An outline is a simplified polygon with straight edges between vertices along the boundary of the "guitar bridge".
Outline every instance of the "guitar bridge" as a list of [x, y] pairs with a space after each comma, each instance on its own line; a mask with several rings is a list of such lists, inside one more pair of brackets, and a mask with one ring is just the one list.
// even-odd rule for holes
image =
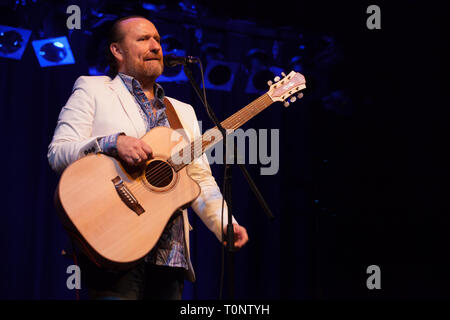
[[122, 201], [132, 210], [138, 215], [140, 215], [145, 212], [145, 211], [131, 192], [125, 184], [124, 184], [122, 179], [118, 176], [111, 180], [112, 181], [117, 192]]

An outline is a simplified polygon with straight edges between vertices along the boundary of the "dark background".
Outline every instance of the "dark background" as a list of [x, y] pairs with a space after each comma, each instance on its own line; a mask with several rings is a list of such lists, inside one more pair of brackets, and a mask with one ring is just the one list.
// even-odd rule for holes
[[[235, 255], [236, 299], [449, 299], [448, 219], [448, 104], [445, 90], [448, 86], [447, 33], [448, 9], [439, 1], [366, 2], [280, 1], [265, 3], [258, 1], [225, 2], [191, 1], [198, 9], [198, 17], [180, 14], [178, 2], [153, 1], [156, 5], [166, 4], [166, 10], [149, 16], [162, 35], [172, 33], [180, 37], [189, 55], [202, 56], [195, 34], [196, 28], [202, 27], [204, 40], [219, 43], [224, 60], [242, 62], [232, 92], [208, 90], [208, 100], [220, 119], [227, 117], [259, 96], [244, 92], [248, 74], [245, 70], [245, 52], [256, 47], [271, 52], [275, 39], [280, 42], [280, 55], [269, 62], [290, 72], [290, 57], [301, 54], [307, 85], [304, 98], [287, 108], [278, 102], [246, 124], [244, 128], [280, 129], [280, 171], [274, 176], [260, 176], [259, 165], [246, 165], [276, 217], [273, 222], [267, 219], [238, 169], [234, 168], [233, 197], [234, 216], [249, 232], [250, 242]], [[65, 103], [78, 76], [88, 74], [88, 68], [102, 55], [92, 45], [98, 35], [85, 31], [92, 21], [92, 8], [116, 13], [140, 13], [141, 1], [21, 1], [1, 1], [0, 24], [34, 30], [30, 41], [53, 36], [68, 35], [76, 64], [41, 68], [29, 42], [21, 60], [0, 58], [0, 96], [2, 151], [2, 212], [0, 297], [4, 299], [75, 299], [75, 292], [66, 288], [66, 268], [74, 262], [60, 253], [70, 243], [53, 209], [53, 193], [59, 177], [49, 169], [46, 155], [60, 109]], [[219, 291], [221, 246], [215, 238], [191, 211], [191, 240], [192, 259], [198, 278], [195, 284], [186, 283], [185, 299], [216, 299]], [[166, 94], [192, 104], [205, 129], [213, 126], [188, 82], [163, 84]], [[83, 15], [82, 28], [69, 33], [65, 25], [67, 17], [65, 10], [69, 4], [79, 4]], [[375, 3], [381, 7], [381, 30], [368, 30], [366, 7]], [[366, 268], [377, 264], [381, 269], [381, 290], [368, 290]], [[221, 187], [223, 166], [215, 164], [212, 171]], [[323, 37], [332, 37], [334, 45], [327, 52]], [[339, 92], [337, 99], [329, 99], [333, 92]], [[304, 43], [305, 49], [299, 52], [298, 45]]]

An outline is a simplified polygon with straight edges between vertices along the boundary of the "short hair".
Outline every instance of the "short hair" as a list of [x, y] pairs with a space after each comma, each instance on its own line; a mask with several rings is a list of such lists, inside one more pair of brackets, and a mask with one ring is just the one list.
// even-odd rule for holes
[[106, 49], [106, 60], [109, 67], [108, 74], [113, 79], [118, 73], [118, 67], [117, 60], [110, 50], [110, 45], [115, 42], [120, 42], [123, 40], [124, 36], [123, 32], [121, 32], [120, 27], [120, 22], [133, 18], [142, 18], [148, 20], [146, 17], [139, 15], [131, 15], [125, 16], [117, 19], [113, 23], [108, 33], [107, 41], [105, 51]]

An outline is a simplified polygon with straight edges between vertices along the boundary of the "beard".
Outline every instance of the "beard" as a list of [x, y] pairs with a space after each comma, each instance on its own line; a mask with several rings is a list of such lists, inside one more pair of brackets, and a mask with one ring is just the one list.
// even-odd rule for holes
[[164, 65], [161, 57], [161, 60], [139, 61], [130, 61], [126, 66], [127, 74], [134, 77], [140, 81], [147, 80], [155, 81], [164, 71]]
[[158, 78], [163, 72], [164, 70], [164, 65], [161, 61], [157, 60], [153, 60], [151, 61], [145, 61], [144, 64], [144, 68], [142, 69], [143, 73], [143, 76], [146, 77], [154, 79]]

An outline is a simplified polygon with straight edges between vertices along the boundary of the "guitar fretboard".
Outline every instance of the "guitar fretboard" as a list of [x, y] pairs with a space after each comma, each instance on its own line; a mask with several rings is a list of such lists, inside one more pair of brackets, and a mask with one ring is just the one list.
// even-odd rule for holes
[[[204, 133], [200, 138], [196, 139], [188, 145], [175, 153], [167, 160], [173, 167], [175, 171], [179, 171], [194, 160], [199, 157], [210, 148], [223, 139], [219, 129], [217, 127], [213, 127]], [[228, 118], [221, 122], [221, 124], [226, 130], [228, 135], [231, 133], [273, 103], [273, 101], [270, 96], [266, 93], [255, 100]]]

